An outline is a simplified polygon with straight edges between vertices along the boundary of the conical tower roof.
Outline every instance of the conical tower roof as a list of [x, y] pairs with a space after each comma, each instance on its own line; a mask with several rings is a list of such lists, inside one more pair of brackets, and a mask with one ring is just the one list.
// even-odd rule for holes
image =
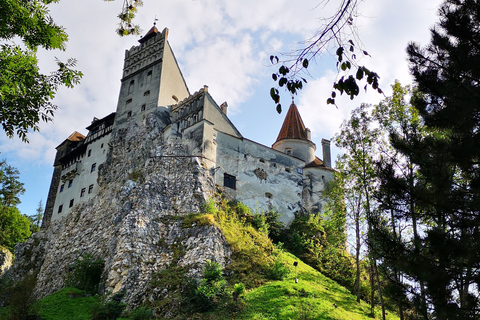
[[309, 141], [307, 135], [305, 126], [296, 105], [292, 102], [287, 113], [279, 134], [277, 138], [276, 142], [283, 139], [300, 139]]

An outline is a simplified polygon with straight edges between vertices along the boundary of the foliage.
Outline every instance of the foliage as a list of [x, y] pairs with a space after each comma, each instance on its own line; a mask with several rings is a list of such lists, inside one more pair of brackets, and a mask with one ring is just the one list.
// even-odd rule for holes
[[12, 252], [14, 252], [14, 248], [17, 243], [22, 242], [29, 238], [31, 234], [30, 227], [30, 223], [29, 219], [21, 214], [16, 207], [6, 206], [0, 203], [0, 245], [8, 248]]
[[33, 290], [36, 284], [36, 275], [28, 275], [23, 279], [13, 284], [7, 285], [2, 289], [8, 298], [7, 300], [9, 306], [7, 314], [6, 320], [31, 320], [36, 319], [37, 311], [34, 307], [35, 299], [33, 295]]
[[119, 300], [114, 298], [102, 303], [98, 303], [93, 307], [92, 312], [92, 320], [115, 320], [121, 316], [126, 306], [126, 305]]
[[70, 287], [74, 287], [84, 291], [88, 293], [93, 294], [97, 293], [101, 278], [102, 273], [104, 268], [104, 261], [100, 259], [97, 259], [90, 254], [87, 254], [76, 260], [74, 264], [70, 266], [70, 268], [65, 280], [66, 286]]
[[24, 185], [19, 179], [20, 172], [15, 168], [7, 164], [5, 160], [0, 161], [0, 202], [5, 206], [17, 206], [20, 202], [19, 196], [25, 192]]
[[295, 218], [290, 225], [284, 232], [282, 241], [286, 249], [310, 265], [336, 281], [350, 288], [353, 288], [353, 271], [351, 259], [345, 249], [345, 224], [344, 217], [336, 216], [308, 214], [309, 215], [296, 214]]
[[148, 320], [153, 318], [152, 311], [153, 310], [148, 309], [145, 307], [141, 307], [137, 309], [130, 312], [129, 317], [129, 319], [134, 320]]
[[[354, 45], [362, 42], [356, 37], [355, 19], [360, 1], [356, 0], [343, 0], [339, 2], [338, 7], [333, 15], [323, 19], [323, 23], [312, 38], [304, 42], [302, 48], [289, 54], [290, 58], [282, 61], [275, 55], [270, 56], [270, 60], [273, 65], [280, 65], [277, 72], [272, 73], [272, 78], [276, 85], [270, 89], [270, 95], [276, 105], [277, 112], [281, 113], [282, 109], [280, 101], [279, 88], [283, 87], [293, 96], [303, 88], [303, 83], [307, 83], [306, 78], [299, 76], [303, 74], [309, 75], [308, 67], [315, 61], [317, 56], [333, 47], [337, 58], [337, 68], [338, 74], [344, 73], [339, 79], [334, 82], [331, 96], [326, 100], [327, 104], [334, 104], [337, 92], [341, 94], [346, 93], [352, 99], [360, 93], [359, 81], [366, 80], [365, 91], [369, 85], [375, 90], [382, 93], [378, 83], [379, 76], [373, 71], [356, 63], [357, 57], [356, 51], [365, 56], [369, 56], [368, 52], [359, 48]], [[326, 6], [331, 1], [325, 0], [320, 2]]]
[[[0, 11], [3, 17], [0, 22], [0, 37], [3, 41], [0, 47], [0, 122], [7, 136], [12, 137], [16, 135], [28, 143], [27, 134], [29, 129], [39, 131], [39, 121], [53, 121], [54, 111], [58, 108], [51, 103], [59, 86], [64, 85], [71, 88], [80, 81], [82, 73], [72, 69], [76, 63], [75, 59], [70, 59], [66, 62], [57, 61], [58, 69], [49, 75], [42, 74], [39, 69], [36, 54], [38, 47], [48, 50], [56, 49], [64, 50], [67, 39], [67, 35], [63, 28], [55, 24], [53, 20], [49, 15], [48, 6], [52, 1], [37, 1], [5, 0], [0, 3]], [[22, 45], [14, 44], [17, 39], [21, 41]]]
[[268, 272], [267, 276], [272, 280], [282, 280], [288, 275], [290, 271], [289, 270], [278, 258], [268, 271]]
[[471, 0], [446, 0], [441, 7], [439, 23], [431, 31], [431, 42], [424, 48], [412, 43], [407, 49], [411, 69], [418, 91], [412, 98], [411, 103], [418, 113], [419, 119], [426, 133], [402, 135], [400, 129], [392, 137], [393, 147], [405, 158], [411, 161], [414, 171], [409, 181], [397, 170], [384, 171], [383, 184], [390, 193], [390, 197], [383, 197], [381, 201], [399, 217], [404, 226], [414, 230], [414, 223], [418, 223], [418, 234], [408, 237], [399, 237], [381, 217], [376, 217], [374, 233], [376, 243], [383, 243], [378, 253], [384, 261], [386, 268], [401, 273], [402, 280], [395, 280], [398, 298], [406, 297], [422, 318], [449, 319], [473, 319], [479, 316], [478, 306], [479, 302], [477, 289], [480, 284], [480, 259], [477, 253], [480, 246], [479, 214], [480, 170], [478, 163], [480, 156], [479, 116], [480, 110], [480, 68], [478, 50], [480, 39], [480, 19], [478, 2]]
[[[281, 256], [286, 266], [290, 267], [290, 275], [282, 281], [275, 281], [247, 291], [244, 296], [245, 308], [239, 315], [238, 319], [326, 319], [349, 320], [372, 319], [369, 315], [369, 306], [364, 302], [357, 303], [355, 298], [348, 290], [308, 265], [300, 261], [289, 253], [282, 253]], [[297, 271], [298, 283], [294, 282], [293, 261], [298, 261]], [[394, 312], [388, 312], [386, 319], [398, 319]], [[379, 317], [380, 309], [375, 309], [375, 318]]]
[[203, 312], [206, 311], [213, 310], [220, 305], [220, 303], [226, 299], [226, 289], [227, 283], [222, 274], [223, 271], [221, 265], [213, 261], [207, 260], [202, 271], [202, 277], [199, 284], [194, 292], [193, 302], [198, 310]]
[[40, 231], [40, 227], [42, 222], [43, 214], [43, 205], [41, 199], [36, 210], [36, 214], [31, 216], [27, 216], [30, 222], [30, 229], [32, 233], [36, 233], [36, 232]]

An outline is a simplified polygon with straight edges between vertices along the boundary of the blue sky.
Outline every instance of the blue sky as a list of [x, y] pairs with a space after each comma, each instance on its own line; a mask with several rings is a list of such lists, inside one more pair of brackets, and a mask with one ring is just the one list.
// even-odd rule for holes
[[[268, 93], [273, 83], [270, 76], [274, 69], [270, 66], [269, 55], [287, 53], [299, 47], [298, 43], [312, 37], [324, 17], [328, 17], [339, 0], [331, 0], [327, 6], [320, 0], [305, 0], [293, 2], [286, 0], [226, 0], [144, 0], [145, 6], [140, 8], [137, 20], [144, 32], [148, 32], [156, 16], [158, 29], [169, 28], [169, 40], [191, 93], [206, 85], [218, 105], [227, 100], [229, 116], [244, 137], [269, 146], [273, 144], [280, 129], [285, 113], [278, 115]], [[62, 0], [51, 6], [51, 14], [55, 21], [66, 28], [69, 36], [66, 52], [39, 52], [40, 64], [45, 73], [55, 68], [54, 57], [64, 60], [71, 57], [78, 59], [78, 67], [84, 74], [81, 84], [73, 89], [61, 89], [53, 102], [59, 106], [54, 122], [40, 124], [41, 131], [29, 134], [30, 143], [26, 144], [17, 139], [9, 139], [0, 133], [0, 157], [21, 171], [20, 179], [28, 190], [21, 198], [20, 211], [25, 214], [34, 214], [40, 200], [45, 205], [51, 178], [55, 147], [76, 130], [84, 134], [93, 117], [103, 117], [116, 110], [125, 49], [137, 44], [138, 37], [119, 38], [115, 33], [122, 1], [106, 2], [99, 0]], [[438, 0], [364, 0], [360, 5], [356, 21], [357, 31], [364, 47], [372, 56], [360, 61], [381, 75], [380, 85], [388, 96], [391, 85], [396, 78], [403, 84], [411, 84], [405, 50], [410, 40], [425, 45], [429, 40], [429, 29], [437, 20]], [[307, 77], [308, 83], [295, 99], [306, 126], [312, 130], [312, 139], [318, 145], [317, 155], [321, 158], [320, 142], [322, 138], [330, 138], [337, 132], [340, 125], [348, 117], [351, 110], [363, 102], [375, 104], [385, 97], [369, 90], [352, 101], [346, 97], [337, 98], [338, 108], [325, 104], [336, 76], [335, 59], [326, 51], [309, 67], [312, 77]], [[285, 111], [292, 99], [284, 92], [282, 98]], [[334, 156], [342, 151], [332, 147]]]

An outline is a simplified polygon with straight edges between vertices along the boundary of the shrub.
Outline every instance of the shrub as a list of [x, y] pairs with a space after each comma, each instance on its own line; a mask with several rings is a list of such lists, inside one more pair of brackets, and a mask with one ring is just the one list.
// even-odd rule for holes
[[95, 259], [91, 254], [86, 254], [81, 258], [76, 260], [74, 264], [70, 266], [70, 270], [67, 274], [65, 281], [65, 285], [69, 287], [74, 287], [92, 294], [95, 294], [98, 290], [104, 266], [103, 260]]
[[127, 305], [123, 303], [122, 304], [121, 300], [124, 294], [123, 292], [119, 292], [113, 296], [107, 301], [100, 303], [96, 304], [92, 311], [92, 320], [115, 320], [121, 315]]
[[244, 287], [243, 283], [238, 283], [234, 285], [234, 290], [232, 295], [234, 300], [237, 301], [241, 294], [243, 294], [245, 291], [245, 285]]
[[216, 262], [207, 260], [207, 261], [203, 268], [200, 283], [194, 291], [194, 298], [193, 300], [194, 304], [199, 311], [207, 311], [215, 309], [224, 299], [226, 296], [226, 287], [227, 283], [222, 274], [223, 271], [221, 266]]
[[282, 280], [288, 275], [289, 271], [287, 267], [281, 262], [277, 259], [275, 262], [268, 271], [268, 277], [272, 280]]
[[129, 318], [132, 320], [149, 320], [153, 318], [152, 312], [151, 310], [144, 307], [141, 307], [137, 309], [132, 311], [131, 312]]

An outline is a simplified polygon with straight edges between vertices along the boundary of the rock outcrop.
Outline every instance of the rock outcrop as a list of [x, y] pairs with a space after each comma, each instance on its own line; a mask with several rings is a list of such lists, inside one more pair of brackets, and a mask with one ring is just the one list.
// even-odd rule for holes
[[82, 255], [90, 254], [105, 261], [105, 266], [102, 278], [102, 292], [112, 294], [121, 291], [125, 292], [124, 301], [132, 308], [147, 300], [156, 299], [150, 286], [153, 275], [175, 264], [188, 270], [187, 274], [197, 278], [206, 259], [210, 259], [224, 265], [228, 263], [231, 252], [220, 230], [214, 226], [185, 226], [182, 222], [182, 217], [199, 212], [202, 204], [214, 191], [214, 183], [210, 173], [202, 164], [202, 159], [189, 154], [188, 147], [175, 140], [164, 141], [158, 123], [158, 117], [152, 112], [141, 125], [130, 121], [128, 128], [115, 132], [109, 144], [109, 154], [105, 163], [100, 166], [98, 182], [101, 189], [94, 199], [79, 205], [66, 217], [52, 223], [49, 228], [36, 234], [26, 242], [16, 247], [17, 261], [7, 274], [15, 281], [28, 273], [37, 273], [36, 297], [40, 298], [52, 293], [64, 286], [64, 280], [70, 266]]
[[0, 276], [7, 270], [10, 268], [13, 263], [13, 256], [12, 254], [7, 248], [3, 247], [0, 246]]

